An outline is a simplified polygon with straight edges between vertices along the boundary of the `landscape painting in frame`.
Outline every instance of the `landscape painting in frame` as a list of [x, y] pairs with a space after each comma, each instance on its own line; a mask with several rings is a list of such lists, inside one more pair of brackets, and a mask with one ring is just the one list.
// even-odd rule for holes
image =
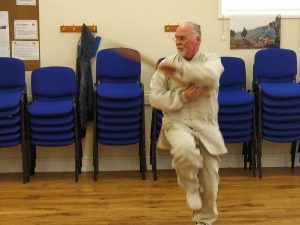
[[246, 16], [232, 16], [230, 19], [230, 49], [248, 49], [271, 48], [280, 48], [280, 41], [281, 19], [281, 15], [248, 15]]

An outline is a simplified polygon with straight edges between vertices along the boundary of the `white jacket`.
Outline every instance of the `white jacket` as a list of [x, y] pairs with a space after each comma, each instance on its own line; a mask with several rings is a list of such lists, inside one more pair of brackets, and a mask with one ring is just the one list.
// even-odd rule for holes
[[217, 116], [218, 112], [218, 97], [219, 79], [224, 69], [219, 58], [213, 54], [205, 53], [199, 51], [190, 62], [184, 59], [184, 58], [177, 54], [165, 58], [162, 63], [171, 63], [175, 64], [180, 72], [181, 73], [176, 75], [179, 76], [187, 82], [191, 82], [197, 85], [210, 87], [210, 97], [199, 97], [198, 99], [191, 102], [187, 102], [183, 95], [184, 88], [176, 81], [170, 78], [160, 70], [157, 70], [153, 76], [150, 83], [150, 96], [149, 100], [151, 105], [156, 108], [162, 110], [164, 115], [163, 119], [163, 123], [159, 138], [158, 145], [159, 148], [170, 148], [164, 136], [164, 130], [168, 128], [168, 124], [175, 122], [181, 122], [192, 128], [193, 132], [196, 132], [201, 142], [211, 154], [218, 155], [227, 153], [223, 138], [219, 129]]

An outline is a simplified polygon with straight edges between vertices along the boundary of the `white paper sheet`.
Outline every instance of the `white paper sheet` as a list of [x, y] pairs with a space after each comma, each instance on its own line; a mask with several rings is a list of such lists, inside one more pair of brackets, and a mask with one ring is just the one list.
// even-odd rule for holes
[[36, 0], [16, 0], [16, 5], [34, 5], [35, 7], [36, 3]]
[[12, 57], [18, 58], [24, 60], [39, 60], [39, 41], [12, 41]]
[[9, 26], [8, 15], [8, 11], [0, 11], [0, 57], [10, 57], [10, 53], [9, 36]]
[[15, 39], [35, 40], [39, 39], [38, 38], [38, 24], [37, 20], [15, 20], [14, 23]]

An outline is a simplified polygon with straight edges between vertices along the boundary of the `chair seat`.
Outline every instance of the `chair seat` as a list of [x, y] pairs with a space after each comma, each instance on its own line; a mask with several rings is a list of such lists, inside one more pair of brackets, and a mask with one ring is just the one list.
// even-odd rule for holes
[[49, 134], [41, 133], [31, 132], [30, 135], [31, 135], [31, 139], [39, 141], [59, 141], [72, 139], [74, 142], [74, 132], [63, 133]]
[[0, 141], [0, 147], [10, 147], [15, 146], [21, 144], [21, 139], [17, 139], [15, 140], [11, 140], [7, 141], [3, 142], [5, 141]]
[[249, 136], [247, 135], [251, 136], [252, 134], [252, 130], [250, 129], [246, 130], [244, 130], [232, 131], [226, 130], [225, 132], [224, 130], [221, 132], [223, 136], [230, 137]]
[[8, 117], [2, 118], [0, 118], [0, 127], [11, 126], [16, 124], [20, 122], [21, 118], [22, 117], [18, 114], [16, 114], [16, 115]]
[[274, 114], [286, 115], [290, 115], [292, 116], [298, 114], [300, 114], [300, 107], [284, 107], [280, 108], [276, 107], [269, 107], [265, 105], [263, 105], [263, 115], [264, 113], [273, 115]]
[[141, 124], [134, 124], [122, 125], [118, 124], [120, 125], [114, 125], [110, 124], [112, 125], [101, 124], [97, 124], [97, 128], [100, 129], [100, 133], [101, 131], [116, 132], [124, 131], [127, 132], [125, 131], [131, 132], [129, 131], [139, 130], [141, 126], [139, 125]]
[[251, 131], [253, 124], [252, 120], [248, 120], [250, 121], [239, 122], [235, 123], [234, 122], [230, 123], [225, 123], [219, 122], [219, 126], [221, 130], [241, 130], [245, 129], [249, 130], [250, 129]]
[[245, 136], [231, 137], [233, 136], [225, 137], [223, 136], [225, 143], [237, 143], [248, 142], [252, 140], [252, 136], [251, 135], [247, 135]]
[[140, 96], [136, 98], [131, 100], [124, 100], [118, 101], [110, 99], [109, 100], [102, 98], [98, 98], [97, 101], [97, 105], [98, 107], [102, 107], [110, 109], [124, 109], [138, 107], [142, 104]]
[[97, 111], [99, 117], [101, 117], [103, 115], [109, 117], [107, 116], [114, 117], [136, 116], [140, 115], [141, 111], [141, 110], [140, 106], [139, 108], [128, 109], [124, 110], [113, 110], [102, 108], [98, 108]]
[[21, 133], [19, 132], [15, 132], [17, 133], [13, 133], [0, 135], [0, 142], [9, 142], [20, 139], [21, 137]]
[[300, 84], [290, 82], [292, 83], [262, 83], [261, 85], [263, 93], [267, 96], [280, 99], [299, 98], [300, 96]]
[[119, 139], [113, 140], [101, 138], [99, 138], [97, 139], [98, 143], [99, 143], [107, 145], [127, 145], [136, 144], [140, 142], [140, 138], [136, 138], [124, 139]]
[[53, 116], [57, 116], [69, 114], [73, 111], [73, 101], [71, 100], [67, 100], [63, 101], [36, 101], [32, 103], [29, 107], [28, 111], [30, 115], [37, 116], [46, 117]]
[[97, 119], [98, 123], [109, 124], [113, 125], [117, 124], [117, 125], [121, 124], [125, 125], [126, 124], [130, 124], [137, 123], [141, 121], [141, 115], [137, 115], [137, 116], [116, 117], [102, 116], [98, 116]]
[[124, 139], [128, 139], [140, 137], [141, 135], [140, 129], [135, 131], [127, 132], [103, 132], [99, 131], [98, 134], [98, 138], [106, 139], [111, 140], [116, 140], [120, 139], [120, 140]]
[[284, 122], [300, 121], [300, 114], [286, 115], [282, 115], [270, 114], [264, 113], [263, 115], [262, 113], [263, 120], [265, 120], [271, 122], [279, 122], [286, 121]]
[[247, 105], [233, 106], [220, 106], [219, 109], [219, 113], [230, 114], [230, 116], [233, 114], [247, 113], [251, 113], [252, 115], [253, 111], [253, 105], [251, 104]]
[[252, 103], [254, 98], [250, 93], [245, 90], [220, 90], [219, 93], [218, 97], [218, 101], [220, 106], [235, 106], [248, 105]]
[[52, 141], [36, 140], [31, 140], [31, 143], [37, 146], [52, 147], [62, 146], [66, 146], [70, 145], [74, 143], [74, 139], [66, 139], [68, 140]]
[[264, 139], [272, 142], [283, 143], [288, 143], [296, 141], [299, 141], [300, 140], [300, 136], [295, 136], [285, 137], [279, 136], [281, 137], [277, 137], [269, 135], [263, 135], [263, 137]]
[[33, 131], [31, 132], [42, 133], [53, 133], [68, 132], [72, 132], [74, 128], [74, 123], [71, 122], [71, 123], [65, 125], [51, 126], [47, 126], [31, 125], [30, 128]]
[[20, 110], [20, 106], [17, 106], [17, 107], [9, 109], [4, 110], [0, 110], [0, 119], [4, 118], [13, 117], [17, 115], [18, 113], [19, 115]]
[[271, 136], [280, 138], [291, 137], [300, 136], [300, 132], [299, 128], [298, 130], [279, 130], [263, 128], [263, 135], [267, 136]]
[[40, 125], [43, 126], [43, 125], [50, 126], [56, 126], [68, 124], [74, 120], [74, 116], [73, 113], [71, 113], [66, 115], [55, 117], [41, 117], [31, 116], [30, 119], [30, 124], [36, 125]]
[[289, 122], [282, 121], [278, 122], [271, 122], [263, 121], [263, 126], [264, 128], [268, 128], [274, 130], [300, 130], [300, 119], [299, 121]]
[[100, 98], [103, 97], [109, 99], [130, 99], [140, 97], [142, 92], [140, 85], [141, 84], [135, 83], [117, 83], [119, 84], [113, 83], [101, 83], [97, 85], [97, 94]]
[[219, 113], [218, 118], [220, 122], [242, 122], [251, 120], [253, 118], [253, 114], [251, 113], [245, 113], [241, 114], [229, 115], [224, 114], [220, 114]]
[[300, 98], [290, 98], [286, 99], [276, 98], [272, 98], [267, 96], [263, 96], [262, 100], [264, 105], [271, 107], [300, 107]]
[[13, 126], [3, 127], [0, 128], [0, 135], [6, 134], [10, 134], [19, 132], [21, 129], [21, 127], [17, 125]]
[[14, 108], [18, 107], [20, 104], [21, 95], [21, 91], [16, 90], [14, 91], [7, 91], [1, 90], [0, 93], [0, 110], [12, 110]]

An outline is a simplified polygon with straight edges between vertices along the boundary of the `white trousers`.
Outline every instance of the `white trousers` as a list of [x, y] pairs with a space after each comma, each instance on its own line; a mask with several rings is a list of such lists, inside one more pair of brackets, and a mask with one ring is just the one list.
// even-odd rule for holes
[[219, 178], [218, 172], [219, 170], [220, 160], [218, 155], [213, 155], [208, 152], [202, 144], [196, 131], [186, 125], [179, 123], [168, 123], [165, 129], [165, 133], [167, 140], [171, 143], [172, 167], [176, 170], [178, 183], [182, 187], [187, 191], [197, 190], [201, 190], [200, 196], [202, 200], [202, 209], [192, 212], [193, 221], [198, 222], [202, 222], [210, 224], [214, 222], [217, 218], [218, 214], [217, 206], [216, 202], [218, 190]]

